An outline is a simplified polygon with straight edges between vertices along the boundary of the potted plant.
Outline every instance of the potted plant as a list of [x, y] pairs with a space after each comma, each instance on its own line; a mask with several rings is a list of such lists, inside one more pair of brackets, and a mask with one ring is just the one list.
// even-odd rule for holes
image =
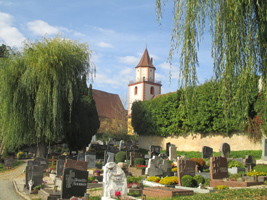
[[100, 170], [99, 169], [95, 169], [94, 172], [95, 177], [96, 176], [100, 176]]

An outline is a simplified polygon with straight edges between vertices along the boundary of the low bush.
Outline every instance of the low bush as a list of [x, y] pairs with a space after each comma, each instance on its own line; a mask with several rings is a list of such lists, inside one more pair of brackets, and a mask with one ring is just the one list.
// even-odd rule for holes
[[203, 186], [205, 187], [209, 187], [210, 179], [208, 178], [206, 178]]
[[193, 187], [194, 186], [194, 182], [192, 177], [188, 175], [184, 175], [181, 180], [182, 186], [189, 187]]
[[175, 167], [170, 170], [173, 172], [177, 172], [177, 167]]
[[144, 158], [136, 158], [134, 161], [134, 166], [138, 165], [137, 164], [141, 165], [145, 165], [145, 161]]
[[193, 179], [195, 182], [196, 186], [199, 186], [200, 182], [202, 184], [204, 184], [205, 180], [205, 178], [200, 175], [195, 175], [193, 178]]
[[115, 161], [118, 163], [119, 162], [124, 162], [126, 158], [126, 152], [125, 151], [121, 151], [117, 153], [115, 157]]
[[25, 154], [24, 153], [20, 151], [20, 152], [17, 153], [17, 157], [18, 159], [21, 158], [25, 157]]
[[178, 184], [178, 177], [177, 177], [171, 176], [173, 177], [166, 177], [162, 178], [159, 182], [161, 184], [167, 185], [171, 185]]
[[241, 163], [235, 160], [228, 160], [228, 168], [237, 167], [244, 167]]
[[267, 173], [266, 172], [262, 172], [253, 171], [249, 172], [248, 171], [247, 176], [267, 176]]
[[136, 183], [140, 184], [142, 179], [144, 179], [140, 176], [137, 177], [133, 176], [128, 176], [127, 179], [127, 183]]

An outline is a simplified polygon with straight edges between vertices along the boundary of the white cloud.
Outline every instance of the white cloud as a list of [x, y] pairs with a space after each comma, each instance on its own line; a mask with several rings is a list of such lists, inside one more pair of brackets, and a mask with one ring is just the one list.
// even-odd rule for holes
[[74, 31], [74, 36], [79, 37], [84, 37], [85, 35], [85, 34], [78, 32]]
[[13, 5], [13, 3], [11, 2], [5, 2], [7, 1], [3, 2], [5, 1], [0, 1], [0, 5], [9, 6]]
[[116, 32], [114, 31], [109, 29], [105, 29], [100, 27], [93, 27], [93, 29], [102, 33], [107, 34], [112, 34]]
[[27, 24], [28, 28], [36, 35], [46, 35], [44, 34], [53, 35], [63, 31], [68, 32], [70, 31], [67, 28], [54, 26], [49, 25], [48, 23], [41, 20], [34, 20], [36, 21], [28, 22]]
[[134, 76], [134, 68], [128, 68], [130, 67], [126, 68], [125, 68], [122, 70], [120, 72], [121, 75], [128, 75], [133, 76], [133, 79], [134, 77], [133, 74]]
[[131, 64], [136, 64], [136, 66], [139, 62], [140, 60], [141, 59], [133, 56], [126, 56], [124, 57], [118, 57], [118, 61], [122, 63]]
[[98, 46], [104, 48], [113, 48], [113, 46], [111, 44], [103, 42], [100, 42], [96, 44]]
[[22, 33], [20, 33], [18, 29], [12, 26], [13, 18], [13, 16], [9, 15], [10, 14], [0, 12], [0, 41], [3, 41], [6, 45], [11, 46], [18, 46], [18, 47], [22, 46], [22, 43], [25, 39]]

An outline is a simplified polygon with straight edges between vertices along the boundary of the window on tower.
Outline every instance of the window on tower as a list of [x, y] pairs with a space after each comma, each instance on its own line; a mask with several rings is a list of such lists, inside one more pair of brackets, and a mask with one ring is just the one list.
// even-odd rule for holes
[[137, 95], [138, 91], [137, 85], [134, 89], [134, 94]]
[[154, 95], [154, 87], [151, 87], [150, 90], [150, 94]]

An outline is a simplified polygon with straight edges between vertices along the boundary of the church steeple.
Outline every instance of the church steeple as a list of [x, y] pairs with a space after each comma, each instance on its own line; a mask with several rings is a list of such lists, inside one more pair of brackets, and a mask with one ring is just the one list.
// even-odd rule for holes
[[150, 58], [149, 54], [148, 53], [147, 48], [146, 48], [141, 59], [139, 63], [136, 67], [136, 68], [139, 67], [150, 67], [155, 68], [153, 64], [153, 58]]

